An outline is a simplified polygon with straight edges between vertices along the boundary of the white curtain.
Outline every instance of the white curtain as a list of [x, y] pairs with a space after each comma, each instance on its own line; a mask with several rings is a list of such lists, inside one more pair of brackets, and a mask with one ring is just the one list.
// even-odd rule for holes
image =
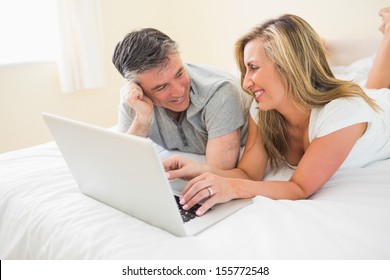
[[62, 91], [67, 92], [73, 92], [77, 90], [103, 87], [106, 83], [105, 79], [104, 62], [104, 39], [100, 0], [57, 0], [59, 16], [59, 26], [60, 56], [58, 62], [58, 66]]

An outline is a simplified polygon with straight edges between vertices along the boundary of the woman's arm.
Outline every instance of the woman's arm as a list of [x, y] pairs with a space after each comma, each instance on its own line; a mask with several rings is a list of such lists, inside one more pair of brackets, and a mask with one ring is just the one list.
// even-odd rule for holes
[[[296, 170], [293, 174], [289, 181], [257, 181], [233, 178], [224, 178], [210, 173], [206, 173], [199, 176], [190, 181], [185, 189], [181, 198], [181, 202], [185, 209], [190, 208], [200, 201], [206, 199], [202, 206], [199, 209], [197, 214], [202, 215], [211, 207], [217, 203], [225, 202], [237, 198], [249, 198], [259, 195], [275, 199], [290, 199], [294, 200], [307, 198], [324, 185], [339, 168], [346, 159], [356, 142], [364, 133], [367, 127], [367, 122], [352, 125], [313, 140], [299, 163]], [[210, 198], [208, 188], [211, 188], [213, 194]]]

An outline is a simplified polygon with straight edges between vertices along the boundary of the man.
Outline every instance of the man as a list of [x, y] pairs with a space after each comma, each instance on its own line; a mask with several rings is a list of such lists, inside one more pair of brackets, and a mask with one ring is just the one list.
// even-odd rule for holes
[[128, 33], [122, 41], [118, 43], [115, 49], [112, 60], [116, 68], [127, 81], [126, 85], [121, 91], [121, 102], [119, 108], [118, 129], [123, 132], [144, 137], [148, 137], [167, 150], [177, 150], [190, 153], [205, 154], [207, 163], [223, 169], [230, 169], [236, 166], [240, 151], [240, 146], [245, 143], [246, 131], [246, 118], [249, 101], [245, 94], [241, 92], [240, 88], [233, 77], [210, 67], [182, 63], [177, 45], [170, 37], [158, 30], [149, 27]]

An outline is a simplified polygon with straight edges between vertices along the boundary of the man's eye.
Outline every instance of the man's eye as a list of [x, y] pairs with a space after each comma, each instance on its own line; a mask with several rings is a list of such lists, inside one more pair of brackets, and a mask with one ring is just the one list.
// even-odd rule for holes
[[166, 88], [166, 85], [163, 85], [159, 87], [155, 90], [157, 91], [161, 91]]

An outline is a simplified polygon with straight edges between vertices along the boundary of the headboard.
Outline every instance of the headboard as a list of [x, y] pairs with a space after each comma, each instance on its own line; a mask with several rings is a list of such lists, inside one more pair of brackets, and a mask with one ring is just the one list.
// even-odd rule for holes
[[377, 37], [373, 37], [371, 38], [349, 39], [335, 39], [326, 41], [326, 45], [328, 50], [328, 57], [330, 65], [333, 66], [347, 65], [361, 58], [367, 57], [372, 55], [376, 53], [380, 43], [381, 38]]

